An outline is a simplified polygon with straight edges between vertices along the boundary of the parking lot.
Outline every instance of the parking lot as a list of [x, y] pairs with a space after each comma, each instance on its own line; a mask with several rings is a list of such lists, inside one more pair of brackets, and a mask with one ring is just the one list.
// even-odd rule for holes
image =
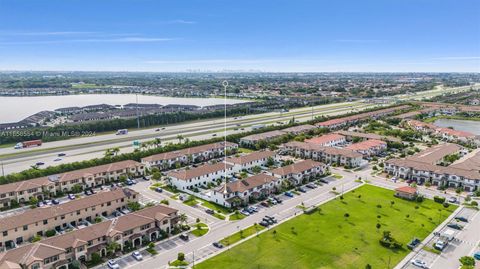
[[[477, 210], [466, 208], [462, 208], [454, 217], [458, 217], [460, 216], [466, 218], [469, 222], [463, 222], [453, 219], [447, 223], [457, 223], [463, 226], [463, 230], [457, 230], [443, 225], [425, 244], [421, 243], [416, 249], [413, 259], [418, 259], [426, 263], [429, 268], [436, 268], [445, 269], [458, 268], [460, 264], [459, 264], [458, 259], [463, 256], [470, 255], [474, 249], [477, 249], [480, 238], [478, 231], [478, 227], [480, 227], [480, 215]], [[424, 247], [433, 248], [437, 240], [448, 241], [447, 245], [439, 255], [424, 249]], [[399, 268], [406, 269], [418, 269], [418, 267], [409, 262]], [[446, 240], [445, 234], [448, 234], [452, 232], [453, 240]]]

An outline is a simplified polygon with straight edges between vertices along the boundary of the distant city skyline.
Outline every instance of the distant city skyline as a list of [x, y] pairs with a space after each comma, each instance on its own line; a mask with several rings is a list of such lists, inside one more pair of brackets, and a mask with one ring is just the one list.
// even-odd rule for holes
[[284, 0], [272, 1], [203, 1], [107, 0], [103, 1], [83, 0], [64, 1], [58, 0], [0, 0], [0, 71], [138, 71], [161, 72], [214, 71], [313, 72], [480, 72], [480, 24], [478, 20], [479, 1], [430, 0], [354, 1], [290, 1]]

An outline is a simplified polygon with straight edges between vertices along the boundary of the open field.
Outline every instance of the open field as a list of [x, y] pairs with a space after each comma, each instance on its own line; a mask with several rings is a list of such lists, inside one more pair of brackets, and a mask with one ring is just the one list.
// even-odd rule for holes
[[[446, 209], [442, 205], [429, 200], [419, 203], [407, 201], [393, 197], [393, 191], [387, 190], [377, 187], [366, 185], [345, 195], [343, 200], [337, 199], [321, 206], [319, 210], [309, 215], [303, 214], [274, 228], [196, 266], [197, 269], [210, 268], [338, 268], [360, 269], [369, 264], [374, 268], [393, 268], [409, 251], [405, 246], [413, 237], [424, 238], [440, 223], [456, 209], [453, 205]], [[403, 248], [399, 250], [392, 250], [382, 247], [379, 243], [383, 231], [390, 231], [393, 238], [403, 244]], [[377, 223], [381, 224], [380, 229], [375, 228]]]

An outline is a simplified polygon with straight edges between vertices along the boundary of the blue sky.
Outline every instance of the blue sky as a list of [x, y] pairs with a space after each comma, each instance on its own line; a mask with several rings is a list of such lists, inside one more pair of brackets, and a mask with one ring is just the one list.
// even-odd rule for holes
[[69, 70], [124, 71], [252, 70], [265, 71], [328, 71], [368, 71], [391, 72], [397, 71], [480, 72], [480, 0], [352, 0], [325, 1], [289, 0], [246, 0], [238, 1], [188, 0], [0, 0], [0, 70]]

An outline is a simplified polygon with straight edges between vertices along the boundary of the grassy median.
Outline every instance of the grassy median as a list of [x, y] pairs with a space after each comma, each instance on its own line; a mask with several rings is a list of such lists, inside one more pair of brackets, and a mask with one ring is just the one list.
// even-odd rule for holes
[[[219, 268], [336, 268], [363, 269], [368, 263], [374, 268], [391, 268], [407, 255], [409, 251], [405, 246], [414, 237], [423, 239], [440, 223], [444, 221], [457, 207], [453, 206], [445, 208], [441, 205], [430, 200], [426, 200], [420, 203], [395, 198], [392, 191], [369, 185], [366, 185], [344, 195], [344, 200], [338, 198], [321, 206], [314, 213], [301, 215], [274, 228], [196, 266], [195, 269]], [[383, 247], [379, 242], [384, 231], [390, 231], [393, 238], [403, 244], [403, 248], [394, 250]]]

